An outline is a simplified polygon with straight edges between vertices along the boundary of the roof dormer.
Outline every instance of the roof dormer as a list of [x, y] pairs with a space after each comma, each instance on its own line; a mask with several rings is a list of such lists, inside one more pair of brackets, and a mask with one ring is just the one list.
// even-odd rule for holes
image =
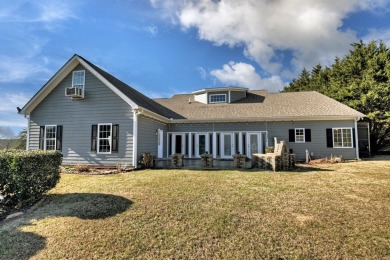
[[207, 104], [228, 103], [232, 103], [246, 97], [246, 94], [248, 90], [248, 88], [238, 87], [221, 87], [217, 88], [207, 88], [199, 90], [192, 92], [193, 95], [194, 93], [194, 100], [201, 103]]

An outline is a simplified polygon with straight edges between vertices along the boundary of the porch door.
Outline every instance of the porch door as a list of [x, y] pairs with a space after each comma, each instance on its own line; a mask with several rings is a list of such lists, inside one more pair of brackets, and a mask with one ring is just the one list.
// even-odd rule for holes
[[159, 129], [158, 130], [158, 158], [162, 158], [163, 156], [163, 130]]
[[233, 133], [221, 133], [221, 157], [224, 158], [232, 158], [232, 156], [234, 152], [234, 141], [233, 137], [234, 137]]
[[184, 134], [172, 134], [172, 153], [175, 154], [175, 153], [182, 154], [185, 152], [185, 141]]
[[205, 134], [196, 134], [196, 138], [195, 142], [196, 148], [196, 157], [199, 157], [206, 152], [207, 143], [206, 140], [207, 135]]
[[252, 154], [256, 153], [260, 153], [261, 151], [262, 144], [261, 143], [260, 133], [248, 133], [247, 136], [247, 155], [250, 159], [252, 156]]

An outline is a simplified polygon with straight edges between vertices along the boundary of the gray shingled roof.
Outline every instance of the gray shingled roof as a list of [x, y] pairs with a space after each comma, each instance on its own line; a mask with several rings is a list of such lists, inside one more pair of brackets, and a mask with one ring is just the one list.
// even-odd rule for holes
[[266, 119], [279, 118], [302, 117], [365, 117], [363, 114], [339, 102], [315, 91], [305, 92], [275, 93], [269, 93], [263, 90], [249, 90], [245, 98], [230, 104], [225, 103], [211, 104], [206, 104], [195, 102], [193, 94], [185, 94], [175, 95], [170, 98], [155, 99], [155, 101], [186, 118], [190, 120], [225, 119], [230, 119], [261, 118]]
[[158, 114], [167, 118], [183, 118], [183, 117], [166, 107], [165, 107], [144, 95], [128, 85], [107, 72], [90, 62], [84, 58], [78, 55], [82, 59], [95, 70], [115, 87], [129, 98], [139, 106]]

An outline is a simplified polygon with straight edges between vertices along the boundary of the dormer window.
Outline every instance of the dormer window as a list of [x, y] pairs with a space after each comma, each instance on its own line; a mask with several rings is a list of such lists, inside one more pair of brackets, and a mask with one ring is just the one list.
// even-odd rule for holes
[[209, 99], [209, 103], [225, 103], [227, 102], [226, 100], [226, 96], [228, 95], [224, 94], [210, 94]]
[[72, 86], [74, 88], [78, 88], [82, 89], [84, 88], [85, 80], [85, 71], [83, 70], [79, 70], [81, 71], [73, 71]]

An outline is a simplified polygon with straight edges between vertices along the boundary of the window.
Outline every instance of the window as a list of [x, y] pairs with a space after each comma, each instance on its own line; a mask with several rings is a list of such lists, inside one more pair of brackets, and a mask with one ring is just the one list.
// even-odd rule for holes
[[44, 150], [57, 150], [61, 151], [62, 149], [62, 126], [52, 125], [46, 125], [44, 126], [40, 126], [39, 139], [39, 149]]
[[210, 96], [209, 103], [225, 103], [226, 101], [226, 94], [211, 94]]
[[98, 127], [98, 141], [97, 139], [98, 147], [98, 153], [111, 153], [111, 134], [112, 136], [111, 130], [112, 124], [99, 124]]
[[307, 142], [311, 142], [311, 129], [303, 128], [297, 128], [293, 129], [289, 129], [289, 142], [303, 143]]
[[333, 147], [338, 148], [349, 148], [353, 147], [352, 144], [352, 128], [333, 128]]
[[45, 150], [55, 150], [56, 148], [56, 126], [54, 125], [48, 125], [46, 126], [45, 127], [45, 135], [44, 146]]
[[84, 88], [85, 80], [85, 71], [83, 70], [79, 70], [81, 71], [73, 71], [72, 86], [73, 87], [81, 88], [82, 89]]
[[110, 123], [106, 123], [108, 124], [104, 124], [92, 125], [91, 146], [91, 151], [96, 152], [102, 154], [109, 154], [113, 152], [118, 152], [118, 147], [119, 141], [118, 143], [119, 135], [119, 125], [114, 125]]
[[305, 132], [304, 130], [306, 129], [302, 128], [295, 128], [295, 142], [305, 142]]

